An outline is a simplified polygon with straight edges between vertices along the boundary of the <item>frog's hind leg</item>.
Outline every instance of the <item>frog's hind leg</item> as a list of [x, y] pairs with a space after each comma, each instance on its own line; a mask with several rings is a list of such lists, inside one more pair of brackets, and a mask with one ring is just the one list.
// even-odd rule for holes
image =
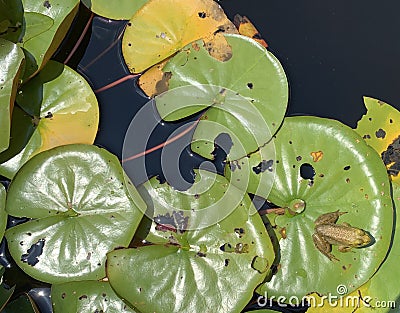
[[331, 252], [332, 250], [332, 246], [326, 241], [322, 238], [316, 234], [313, 234], [312, 236], [314, 245], [318, 250], [326, 256], [332, 261], [334, 260], [339, 261], [341, 261], [339, 259], [334, 256]]
[[338, 210], [333, 212], [323, 214], [316, 219], [315, 221], [315, 225], [328, 224], [335, 224], [341, 215], [348, 213], [349, 212], [341, 212]]

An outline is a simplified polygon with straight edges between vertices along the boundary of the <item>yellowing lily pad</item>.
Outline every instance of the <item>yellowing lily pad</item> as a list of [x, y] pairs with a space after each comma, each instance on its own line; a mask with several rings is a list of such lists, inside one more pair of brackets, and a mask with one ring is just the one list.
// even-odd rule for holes
[[374, 148], [381, 156], [394, 183], [400, 184], [400, 113], [397, 109], [386, 103], [376, 99], [365, 97], [364, 100], [367, 112], [357, 124], [356, 132], [360, 134], [368, 144]]
[[265, 278], [274, 258], [274, 251], [268, 234], [248, 195], [229, 185], [225, 177], [203, 170], [196, 170], [196, 179], [194, 185], [186, 191], [177, 191], [166, 183], [162, 184], [154, 178], [144, 184], [139, 191], [144, 194], [152, 220], [148, 234], [145, 238], [147, 245], [131, 249], [122, 249], [111, 252], [107, 257], [107, 275], [111, 285], [118, 295], [142, 312], [217, 312], [221, 313], [240, 312], [252, 297], [254, 288]]
[[82, 0], [82, 3], [93, 12], [98, 15], [112, 19], [119, 20], [128, 20], [149, 0], [118, 0], [118, 4], [113, 1], [105, 0]]
[[11, 124], [11, 117], [19, 81], [19, 77], [22, 67], [24, 59], [23, 51], [15, 44], [0, 37], [0, 152], [1, 152], [7, 149], [9, 145]]
[[27, 162], [14, 178], [10, 186], [6, 204], [6, 211], [12, 216], [29, 218], [27, 222], [7, 229], [6, 238], [11, 255], [20, 268], [36, 279], [51, 283], [60, 283], [79, 280], [98, 280], [105, 277], [105, 269], [106, 253], [118, 247], [127, 247], [131, 240], [142, 217], [145, 206], [143, 201], [127, 178], [117, 158], [107, 151], [92, 145], [81, 145], [77, 144], [59, 147], [40, 153]]
[[53, 0], [47, 1], [23, 0], [24, 13], [24, 17], [26, 25], [26, 30], [19, 45], [26, 50], [27, 62], [24, 75], [24, 79], [32, 76], [40, 70], [52, 56], [68, 31], [78, 10], [79, 0]]
[[216, 32], [222, 31], [227, 32], [237, 32], [235, 27], [227, 18], [220, 6], [215, 2], [211, 0], [150, 0], [133, 16], [128, 24], [123, 37], [122, 44], [122, 50], [124, 58], [129, 69], [133, 73], [139, 73], [169, 57], [181, 49], [188, 44], [196, 40], [212, 36]]
[[84, 78], [68, 67], [51, 60], [44, 69], [35, 77], [23, 86], [16, 100], [18, 104], [32, 119], [32, 123], [36, 126], [35, 130], [25, 148], [9, 160], [0, 165], [0, 174], [11, 179], [21, 166], [34, 155], [57, 146], [76, 143], [83, 143], [92, 144], [97, 133], [99, 118], [99, 110], [97, 100], [91, 88]]
[[[341, 296], [338, 286], [343, 285], [347, 293], [354, 291], [370, 279], [383, 261], [389, 248], [393, 226], [393, 212], [389, 180], [384, 166], [378, 154], [352, 129], [334, 120], [312, 117], [291, 117], [286, 118], [274, 141], [276, 152], [276, 158], [266, 159], [254, 158], [259, 152], [250, 156], [249, 167], [229, 168], [232, 185], [236, 184], [235, 173], [242, 171], [252, 171], [254, 180], [270, 178], [274, 183], [270, 192], [266, 192], [269, 201], [282, 208], [286, 208], [286, 214], [277, 216], [273, 222], [281, 232], [280, 247], [280, 257], [277, 261], [277, 273], [257, 290], [263, 295], [266, 293], [271, 296], [295, 296], [300, 299], [304, 296], [313, 292], [323, 295]], [[346, 253], [340, 252], [337, 245], [332, 246], [332, 255], [339, 260], [330, 259], [315, 247], [313, 240], [315, 229], [315, 221], [324, 214], [337, 211], [345, 213], [339, 217], [337, 224], [347, 223], [354, 227], [368, 232], [371, 243], [363, 248], [354, 248]], [[314, 158], [322, 153], [322, 157]]]

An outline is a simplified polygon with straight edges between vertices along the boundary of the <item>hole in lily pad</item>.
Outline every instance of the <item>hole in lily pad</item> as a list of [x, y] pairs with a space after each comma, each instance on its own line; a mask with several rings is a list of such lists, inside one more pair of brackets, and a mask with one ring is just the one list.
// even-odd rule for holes
[[39, 261], [38, 257], [43, 253], [43, 248], [45, 243], [45, 239], [40, 239], [37, 243], [33, 244], [27, 251], [27, 253], [22, 255], [21, 257], [21, 261], [27, 263], [32, 266], [35, 266]]
[[257, 165], [258, 166], [253, 167], [253, 170], [255, 174], [259, 174], [264, 172], [267, 170], [270, 172], [274, 171], [273, 170], [273, 166], [272, 168], [274, 161], [272, 160], [264, 160]]
[[305, 163], [300, 166], [300, 175], [303, 179], [307, 179], [312, 180], [314, 177], [316, 173], [315, 174], [315, 170], [313, 166], [307, 163]]

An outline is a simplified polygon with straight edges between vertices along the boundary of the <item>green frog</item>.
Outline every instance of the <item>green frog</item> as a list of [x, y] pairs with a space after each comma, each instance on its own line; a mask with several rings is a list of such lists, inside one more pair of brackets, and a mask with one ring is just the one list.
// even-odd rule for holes
[[332, 261], [335, 260], [340, 261], [331, 253], [332, 249], [332, 245], [339, 245], [338, 250], [341, 252], [347, 252], [354, 248], [358, 248], [363, 247], [371, 243], [371, 237], [363, 230], [352, 226], [347, 223], [343, 223], [340, 225], [336, 224], [339, 217], [348, 212], [339, 212], [339, 210], [334, 212], [324, 214], [317, 218], [315, 222], [315, 231], [312, 236], [315, 247]]

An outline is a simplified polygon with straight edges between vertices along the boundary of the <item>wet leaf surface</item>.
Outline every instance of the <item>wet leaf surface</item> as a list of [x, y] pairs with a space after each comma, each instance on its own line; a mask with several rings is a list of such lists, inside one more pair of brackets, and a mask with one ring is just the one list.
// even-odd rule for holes
[[[99, 110], [97, 100], [92, 90], [83, 77], [68, 67], [51, 60], [40, 73], [21, 88], [16, 100], [18, 104], [30, 117], [35, 129], [24, 149], [13, 156], [19, 149], [19, 144], [10, 151], [11, 159], [0, 165], [0, 174], [11, 179], [21, 166], [34, 155], [57, 146], [76, 143], [92, 144], [97, 132], [99, 120]], [[23, 131], [20, 138], [13, 140], [25, 142], [27, 133]], [[25, 120], [27, 116], [20, 116]]]
[[[280, 260], [278, 260], [276, 276], [257, 290], [262, 294], [268, 291], [268, 295], [301, 297], [314, 291], [325, 296], [328, 292], [336, 296], [339, 292], [336, 287], [343, 284], [349, 293], [366, 282], [375, 272], [385, 257], [390, 244], [393, 221], [393, 214], [389, 181], [383, 164], [376, 152], [363, 141], [353, 130], [337, 121], [313, 117], [292, 117], [286, 119], [275, 140], [276, 154], [272, 171], [265, 171], [259, 174], [254, 173], [251, 179], [259, 179], [258, 182], [273, 180], [274, 184], [267, 199], [278, 206], [287, 208], [287, 214], [277, 216], [273, 222], [281, 229], [285, 229], [285, 236], [280, 239]], [[361, 248], [355, 248], [346, 253], [338, 252], [338, 245], [333, 245], [332, 254], [341, 261], [331, 260], [319, 251], [314, 245], [312, 236], [315, 232], [315, 221], [323, 214], [337, 211], [348, 212], [340, 217], [336, 224], [347, 223], [354, 227], [366, 230], [373, 239], [371, 245]], [[253, 154], [249, 161], [250, 166], [256, 166], [259, 162], [259, 155]], [[252, 170], [243, 166], [231, 173], [231, 181], [235, 184], [235, 172]], [[315, 162], [311, 152], [323, 151], [323, 158]], [[255, 184], [261, 197], [263, 184], [259, 187]]]
[[119, 0], [117, 4], [115, 2], [107, 0], [82, 0], [82, 3], [93, 12], [98, 15], [112, 19], [117, 20], [129, 20], [144, 4], [148, 2], [148, 0], [134, 0], [136, 1], [128, 0]]
[[11, 42], [0, 38], [0, 152], [1, 152], [7, 149], [9, 145], [11, 124], [11, 117], [18, 85], [19, 81], [19, 77], [24, 59], [24, 55], [22, 50], [18, 46]]
[[122, 49], [123, 55], [129, 69], [133, 73], [139, 73], [169, 57], [191, 42], [203, 38], [210, 37], [216, 32], [237, 32], [235, 26], [228, 20], [223, 11], [216, 2], [209, 0], [195, 0], [190, 2], [183, 0], [151, 0], [138, 11], [130, 20], [125, 31], [122, 43]]
[[399, 184], [400, 180], [400, 130], [399, 126], [400, 120], [400, 112], [395, 108], [388, 104], [376, 99], [365, 97], [364, 100], [367, 112], [359, 121], [357, 125], [356, 132], [371, 146], [380, 154], [387, 168], [393, 182]]
[[80, 281], [61, 284], [54, 284], [52, 287], [51, 296], [53, 304], [53, 309], [54, 313], [86, 312], [100, 312], [114, 313], [127, 312], [132, 313], [136, 312], [120, 299], [115, 293], [108, 282], [88, 281]]
[[67, 33], [78, 10], [79, 0], [67, 0], [61, 1], [57, 0], [47, 1], [23, 0], [24, 14], [24, 18], [27, 30], [21, 40], [20, 46], [26, 50], [27, 59], [27, 63], [24, 75], [25, 79], [29, 78], [42, 68], [54, 53], [64, 37]]
[[[117, 250], [108, 254], [107, 273], [111, 285], [118, 294], [142, 312], [240, 312], [251, 298], [255, 287], [262, 281], [274, 259], [272, 244], [265, 228], [248, 195], [242, 197], [240, 191], [228, 185], [226, 179], [221, 176], [201, 170], [197, 172], [195, 186], [184, 192], [176, 191], [165, 183], [161, 185], [154, 177], [143, 186], [149, 194], [145, 198], [149, 208], [153, 213], [154, 219], [146, 239], [151, 245], [125, 250]], [[225, 219], [224, 208], [229, 208], [231, 213]], [[218, 218], [224, 218], [218, 222]]]
[[[132, 185], [126, 185], [125, 176], [117, 158], [105, 150], [89, 145], [68, 145], [44, 152], [31, 159], [20, 171], [10, 185], [9, 196], [6, 204], [8, 213], [13, 216], [32, 218], [28, 222], [12, 227], [5, 232], [12, 257], [21, 268], [32, 277], [45, 282], [63, 282], [80, 279], [99, 279], [105, 276], [104, 264], [107, 252], [117, 247], [123, 247], [128, 245], [140, 221], [144, 204]], [[131, 195], [137, 195], [133, 199]]]
[[[231, 135], [232, 139], [237, 138], [228, 154], [228, 160], [236, 160], [256, 150], [267, 142], [277, 130], [281, 123], [286, 110], [288, 95], [288, 87], [286, 77], [282, 67], [278, 60], [263, 47], [249, 38], [238, 35], [226, 35], [225, 37], [232, 49], [232, 56], [228, 61], [222, 62], [212, 57], [200, 41], [194, 43], [187, 46], [167, 63], [161, 71], [171, 74], [168, 83], [168, 91], [155, 99], [157, 108], [162, 118], [168, 121], [178, 120], [210, 107], [200, 121], [193, 136], [192, 150], [206, 158], [212, 158], [212, 153], [214, 149], [213, 143], [216, 137], [223, 131]], [[145, 73], [141, 79], [142, 83], [147, 79]], [[214, 128], [209, 124], [214, 123]]]

